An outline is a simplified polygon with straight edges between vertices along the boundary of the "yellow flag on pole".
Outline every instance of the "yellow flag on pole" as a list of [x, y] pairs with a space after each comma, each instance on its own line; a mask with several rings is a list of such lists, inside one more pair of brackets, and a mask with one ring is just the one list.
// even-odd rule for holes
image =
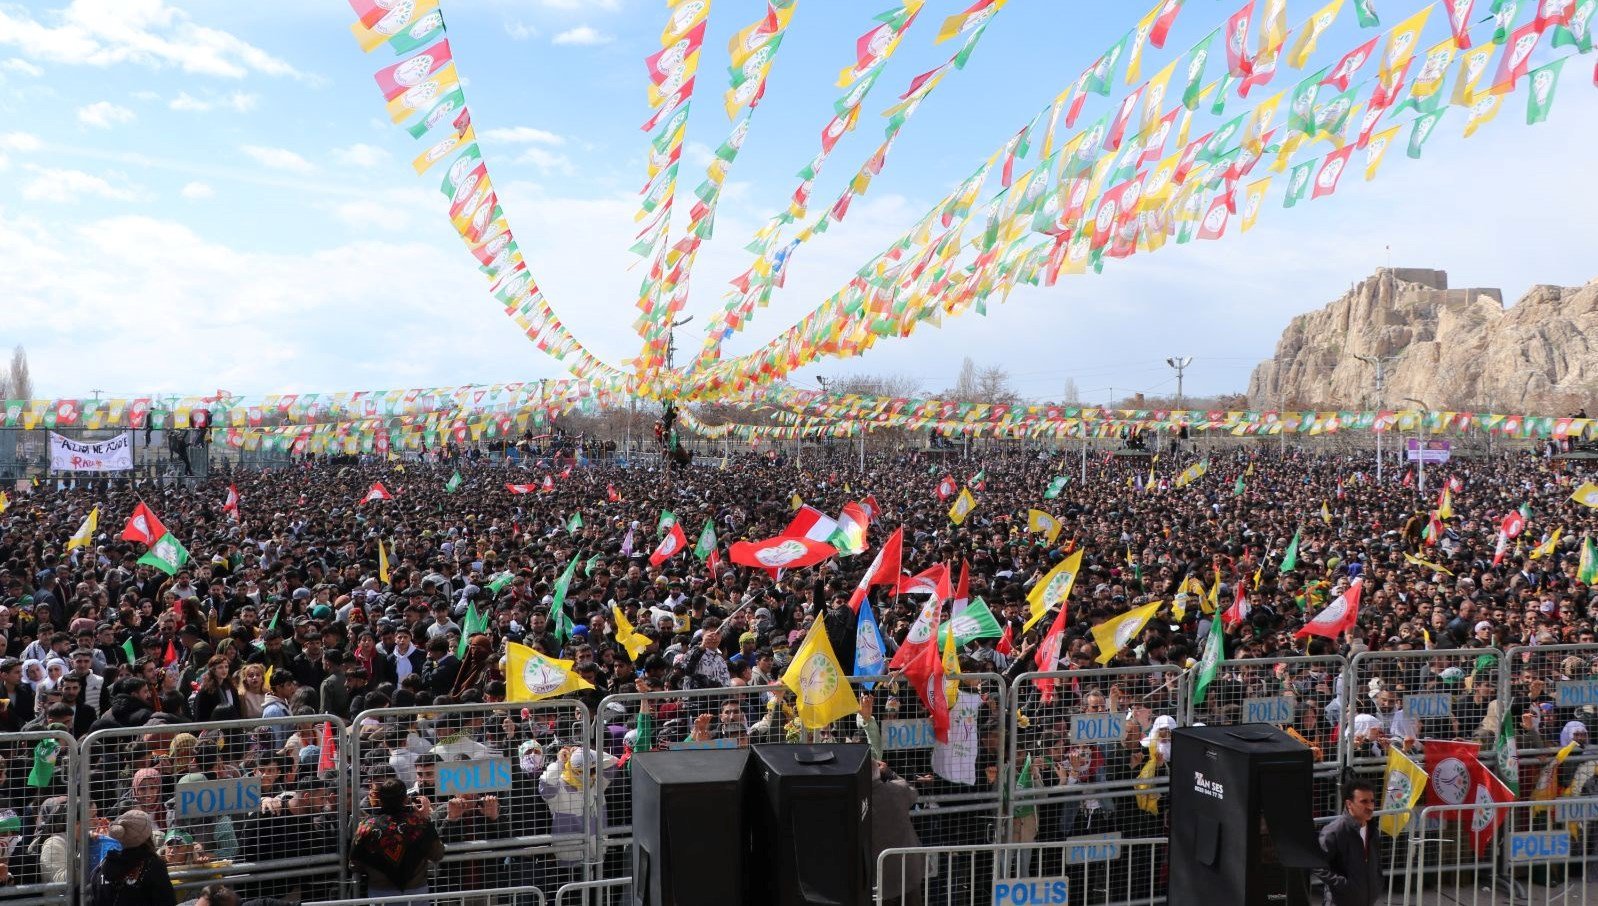
[[1405, 552], [1404, 557], [1405, 561], [1410, 564], [1424, 567], [1435, 572], [1450, 576], [1453, 576], [1452, 572], [1440, 565], [1423, 559], [1417, 556]]
[[1404, 754], [1397, 746], [1390, 748], [1384, 777], [1384, 798], [1380, 809], [1386, 811], [1404, 809], [1402, 813], [1386, 815], [1380, 818], [1380, 832], [1396, 838], [1401, 835], [1411, 817], [1410, 812], [1422, 797], [1428, 778], [1427, 772]]
[[386, 585], [391, 584], [390, 575], [389, 562], [386, 550], [387, 544], [379, 538], [378, 544], [379, 548], [379, 561], [378, 572], [380, 582]]
[[1576, 502], [1586, 507], [1598, 509], [1598, 485], [1591, 482], [1585, 482], [1573, 492], [1571, 499]]
[[1100, 652], [1097, 662], [1105, 666], [1124, 648], [1134, 640], [1143, 627], [1163, 607], [1163, 602], [1157, 600], [1128, 611], [1092, 627], [1090, 631]]
[[510, 702], [536, 701], [594, 687], [571, 671], [573, 662], [545, 656], [534, 649], [514, 642], [507, 642], [506, 667], [507, 693]]
[[1036, 509], [1028, 509], [1028, 531], [1034, 533], [1042, 533], [1049, 544], [1053, 544], [1061, 532], [1063, 527], [1059, 520], [1044, 511]]
[[949, 512], [950, 519], [956, 525], [962, 525], [966, 518], [975, 507], [977, 502], [975, 498], [968, 489], [962, 488]]
[[616, 627], [615, 638], [628, 652], [630, 659], [637, 660], [650, 643], [649, 639], [636, 632], [617, 604], [612, 604], [612, 614]]
[[806, 635], [781, 679], [781, 683], [792, 691], [796, 697], [798, 720], [807, 729], [820, 729], [845, 716], [859, 712], [859, 703], [835, 654], [822, 621], [817, 620]]
[[1029, 616], [1022, 631], [1030, 630], [1055, 604], [1062, 604], [1067, 600], [1081, 566], [1082, 550], [1078, 549], [1054, 568], [1039, 581], [1028, 594]]
[[78, 548], [92, 545], [93, 537], [98, 525], [98, 507], [94, 507], [68, 541], [65, 549], [69, 551]]
[[1529, 555], [1529, 559], [1541, 559], [1542, 557], [1552, 555], [1556, 549], [1562, 533], [1562, 526], [1555, 529], [1551, 536], [1543, 543], [1534, 548]]

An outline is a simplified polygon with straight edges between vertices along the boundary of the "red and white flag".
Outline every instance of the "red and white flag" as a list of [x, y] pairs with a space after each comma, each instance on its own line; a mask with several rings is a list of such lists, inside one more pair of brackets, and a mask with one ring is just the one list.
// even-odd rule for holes
[[839, 527], [838, 522], [814, 507], [804, 504], [798, 510], [789, 524], [782, 532], [780, 537], [791, 537], [804, 538], [818, 542], [827, 543]]
[[1230, 628], [1247, 620], [1252, 608], [1246, 597], [1245, 583], [1238, 581], [1234, 602], [1221, 614], [1224, 627]]
[[331, 722], [323, 722], [321, 729], [319, 748], [318, 771], [320, 773], [333, 771], [338, 765], [338, 752], [336, 738]]
[[538, 490], [538, 486], [533, 484], [523, 484], [507, 483], [505, 486], [508, 491], [513, 494], [526, 494], [533, 493]]
[[552, 477], [547, 475], [546, 475], [539, 486], [539, 490], [547, 493], [555, 491], [555, 485]]
[[848, 603], [851, 610], [857, 613], [861, 602], [866, 596], [871, 585], [891, 585], [897, 587], [901, 570], [903, 528], [899, 527], [884, 543], [861, 579]]
[[[939, 647], [936, 643], [937, 620], [935, 615], [926, 633], [934, 641], [917, 645], [913, 649], [904, 645], [894, 654], [897, 662], [902, 652], [910, 651], [910, 658], [903, 663], [903, 674], [916, 690], [918, 696], [930, 714], [933, 725], [935, 740], [947, 744], [950, 726], [949, 707], [943, 662]], [[931, 603], [934, 609], [940, 604], [935, 601]], [[919, 618], [916, 625], [922, 625]], [[916, 626], [910, 632], [916, 633]]]
[[945, 501], [957, 492], [958, 486], [952, 476], [946, 475], [939, 482], [936, 489], [936, 494], [940, 501]]
[[392, 494], [386, 489], [381, 481], [377, 481], [372, 484], [369, 490], [361, 502], [363, 503], [381, 500], [392, 500]]
[[868, 495], [858, 503], [866, 513], [869, 519], [874, 521], [880, 517], [882, 511], [880, 506], [873, 495]]
[[238, 492], [236, 486], [230, 483], [223, 507], [223, 512], [231, 514], [232, 517], [236, 522], [239, 518], [239, 513], [240, 497]]
[[800, 536], [785, 535], [757, 541], [740, 541], [730, 545], [728, 558], [733, 563], [765, 570], [775, 576], [778, 570], [800, 568], [817, 564], [837, 554], [837, 549], [830, 544]]
[[962, 558], [961, 569], [953, 594], [950, 618], [955, 620], [970, 604], [969, 580], [969, 573], [970, 569], [968, 560]]
[[153, 546], [155, 542], [168, 531], [152, 511], [144, 502], [140, 501], [136, 506], [120, 536], [122, 540], [138, 541], [148, 546]]
[[[1067, 625], [1067, 604], [1062, 600], [1058, 611], [1048, 631], [1041, 641], [1035, 656], [1035, 664], [1039, 672], [1051, 672], [1059, 669], [1058, 663]], [[1046, 704], [1053, 700], [1057, 682], [1056, 678], [1044, 677], [1033, 680], [1039, 691], [1041, 700]], [[1008, 624], [1005, 632], [1011, 631]]]
[[622, 501], [622, 497], [613, 484], [607, 485], [607, 495], [609, 502], [618, 503]]
[[1295, 637], [1317, 635], [1333, 639], [1354, 625], [1357, 619], [1360, 599], [1363, 587], [1363, 578], [1357, 578], [1351, 584], [1348, 589], [1324, 608], [1308, 623], [1295, 633]]
[[686, 548], [686, 539], [680, 524], [674, 522], [651, 556], [649, 562], [652, 567], [658, 567], [673, 556]]

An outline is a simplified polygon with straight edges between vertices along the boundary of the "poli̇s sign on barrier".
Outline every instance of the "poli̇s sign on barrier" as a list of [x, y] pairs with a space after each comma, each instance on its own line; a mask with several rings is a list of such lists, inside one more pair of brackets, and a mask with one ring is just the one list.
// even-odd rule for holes
[[1069, 906], [1069, 880], [1063, 877], [1048, 878], [1031, 878], [994, 881], [992, 906]]
[[179, 819], [214, 817], [255, 811], [259, 808], [261, 799], [261, 786], [259, 777], [241, 777], [229, 779], [187, 783], [181, 783], [176, 786], [173, 800], [175, 816]]

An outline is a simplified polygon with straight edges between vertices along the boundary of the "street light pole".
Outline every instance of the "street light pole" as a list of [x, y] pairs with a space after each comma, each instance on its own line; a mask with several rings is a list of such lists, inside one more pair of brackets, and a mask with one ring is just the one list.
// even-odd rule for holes
[[[1376, 408], [1379, 414], [1384, 398], [1383, 393], [1385, 385], [1385, 364], [1390, 359], [1379, 357], [1358, 355], [1356, 359], [1371, 365], [1375, 368], [1376, 392]], [[1376, 431], [1376, 473], [1377, 483], [1381, 482], [1383, 475], [1383, 465], [1381, 451], [1382, 431]]]
[[1425, 495], [1425, 450], [1422, 429], [1431, 408], [1424, 400], [1406, 397], [1404, 401], [1418, 403], [1423, 408], [1423, 414], [1420, 423], [1417, 427], [1416, 437], [1417, 445], [1417, 479], [1418, 491], [1423, 499]]
[[1185, 370], [1192, 362], [1192, 356], [1167, 357], [1166, 363], [1177, 372], [1177, 381], [1176, 410], [1183, 410], [1183, 383]]

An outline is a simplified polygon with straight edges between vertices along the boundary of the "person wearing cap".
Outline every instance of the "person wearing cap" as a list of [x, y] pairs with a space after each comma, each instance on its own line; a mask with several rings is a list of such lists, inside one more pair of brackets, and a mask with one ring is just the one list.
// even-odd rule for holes
[[176, 895], [165, 863], [157, 853], [155, 840], [156, 828], [150, 816], [142, 810], [131, 809], [122, 813], [110, 827], [110, 836], [122, 846], [109, 854], [89, 878], [87, 893], [88, 906], [176, 906]]

